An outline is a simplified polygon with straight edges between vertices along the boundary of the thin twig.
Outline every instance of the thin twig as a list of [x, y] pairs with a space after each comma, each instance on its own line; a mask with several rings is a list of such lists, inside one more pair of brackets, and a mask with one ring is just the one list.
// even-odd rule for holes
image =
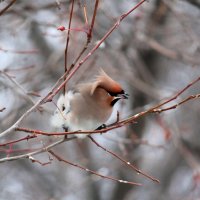
[[7, 6], [0, 11], [0, 16], [13, 5], [16, 1], [17, 0], [12, 0]]
[[30, 139], [36, 138], [38, 136], [36, 135], [29, 135], [27, 136], [17, 140], [13, 140], [5, 143], [0, 144], [0, 148], [2, 146], [10, 145], [8, 144], [13, 144], [23, 141], [27, 140], [26, 141]]
[[58, 161], [63, 162], [67, 164], [71, 165], [87, 172], [91, 172], [90, 173], [100, 177], [104, 179], [106, 179], [114, 181], [121, 183], [133, 185], [141, 186], [142, 184], [134, 182], [123, 180], [118, 179], [108, 176], [100, 174], [95, 171], [89, 169], [79, 165], [71, 162], [62, 158], [55, 153], [51, 150], [47, 151], [54, 156]]
[[8, 68], [8, 67], [3, 70], [3, 71], [7, 73], [10, 72], [17, 72], [22, 71], [22, 72], [35, 68], [35, 65], [27, 65], [29, 66], [19, 67], [15, 69]]
[[34, 163], [38, 163], [43, 166], [45, 166], [52, 163], [51, 161], [53, 160], [53, 159], [49, 157], [49, 161], [47, 162], [42, 162], [36, 159], [32, 156], [29, 156], [29, 159]]
[[86, 4], [84, 4], [83, 7], [84, 16], [85, 20], [85, 25], [88, 26], [88, 18], [87, 13]]
[[107, 149], [101, 145], [89, 135], [90, 136], [88, 136], [90, 140], [100, 148], [104, 150], [105, 152], [109, 152], [108, 153], [121, 161], [129, 167], [135, 171], [139, 174], [141, 174], [146, 177], [155, 182], [159, 183], [161, 182], [157, 179], [147, 174], [141, 170], [137, 168], [137, 167], [133, 165], [129, 162], [125, 160], [121, 157], [113, 152]]
[[21, 54], [35, 54], [39, 53], [39, 50], [35, 49], [27, 50], [19, 50], [5, 49], [1, 47], [0, 46], [0, 51], [2, 51], [6, 53]]
[[64, 142], [72, 140], [77, 138], [78, 137], [64, 138], [63, 136], [63, 138], [55, 142], [50, 144], [51, 145], [47, 145], [47, 146], [32, 152], [20, 155], [10, 157], [2, 158], [0, 159], [0, 163], [3, 162], [7, 161], [11, 161], [21, 159], [28, 158], [29, 160], [29, 157], [40, 153], [45, 152], [58, 145]]
[[174, 96], [173, 97], [168, 99], [169, 100], [162, 102], [164, 103], [158, 104], [158, 105], [154, 107], [154, 109], [150, 109], [154, 112], [154, 110], [156, 110], [156, 108], [158, 108], [174, 100], [175, 100], [183, 93], [189, 88], [199, 81], [200, 81], [200, 77], [196, 78], [195, 80], [190, 83], [179, 92]]
[[[71, 9], [69, 19], [68, 29], [67, 34], [67, 38], [65, 52], [65, 63], [64, 67], [65, 73], [67, 72], [67, 63], [68, 59], [67, 61], [68, 53], [68, 49], [70, 37], [70, 34], [72, 19], [74, 7], [74, 0], [72, 0], [71, 7]], [[63, 89], [64, 95], [66, 91], [66, 85], [64, 85]], [[66, 79], [66, 75], [64, 76], [64, 80]]]
[[92, 34], [95, 21], [95, 20], [97, 13], [98, 6], [99, 2], [99, 0], [96, 0], [95, 5], [95, 6], [94, 10], [91, 24], [88, 35], [88, 40], [89, 40], [88, 42], [89, 44], [92, 37]]
[[169, 107], [160, 109], [154, 109], [153, 112], [157, 113], [161, 113], [161, 112], [174, 109], [183, 104], [186, 102], [191, 101], [189, 100], [193, 100], [197, 98], [200, 98], [200, 94], [195, 94], [197, 95], [192, 95], [184, 99], [178, 103]]
[[0, 109], [0, 112], [2, 112], [7, 108], [4, 107]]
[[15, 85], [23, 95], [23, 97], [33, 104], [34, 106], [35, 103], [33, 99], [27, 94], [28, 92], [14, 79], [4, 71], [1, 71], [0, 69], [0, 73], [1, 73]]
[[[93, 14], [92, 21], [90, 27], [88, 32], [87, 30], [87, 40], [83, 48], [80, 52], [76, 59], [75, 60], [70, 67], [68, 71], [68, 74], [76, 64], [81, 57], [87, 49], [90, 43], [92, 38], [92, 34], [94, 25], [97, 12], [99, 0], [96, 0], [95, 5], [94, 11]], [[86, 20], [86, 26], [88, 26], [88, 22], [87, 17], [85, 5], [84, 6], [84, 13]]]

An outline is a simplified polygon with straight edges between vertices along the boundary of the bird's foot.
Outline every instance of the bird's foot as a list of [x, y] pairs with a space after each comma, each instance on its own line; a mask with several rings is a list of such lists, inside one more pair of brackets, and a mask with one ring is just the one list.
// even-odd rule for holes
[[[68, 132], [68, 127], [65, 127], [63, 124], [62, 128], [63, 128], [65, 132]], [[65, 139], [69, 138], [68, 137], [67, 133], [65, 136], [64, 134]]]
[[103, 124], [96, 129], [94, 130], [98, 130], [105, 129], [107, 127], [106, 124]]

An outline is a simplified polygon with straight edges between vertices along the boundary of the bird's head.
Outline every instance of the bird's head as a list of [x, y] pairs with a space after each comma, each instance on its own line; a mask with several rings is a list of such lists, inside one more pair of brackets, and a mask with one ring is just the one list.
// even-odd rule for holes
[[91, 96], [94, 93], [97, 88], [101, 88], [105, 90], [112, 98], [110, 98], [111, 100], [111, 105], [114, 106], [114, 105], [118, 100], [123, 99], [128, 99], [128, 97], [129, 95], [125, 93], [125, 92], [122, 88], [120, 84], [115, 81], [109, 76], [108, 76], [101, 68], [100, 73], [97, 77], [95, 82], [94, 83], [91, 92]]

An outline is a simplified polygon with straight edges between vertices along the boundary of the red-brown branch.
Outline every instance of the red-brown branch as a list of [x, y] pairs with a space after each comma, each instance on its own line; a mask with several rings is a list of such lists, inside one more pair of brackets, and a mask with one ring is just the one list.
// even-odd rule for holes
[[6, 9], [7, 11], [16, 1], [17, 0], [12, 0], [7, 6], [0, 11], [0, 17], [5, 11], [6, 13]]
[[78, 168], [87, 172], [91, 172], [90, 173], [100, 177], [104, 179], [106, 179], [114, 181], [121, 183], [128, 184], [132, 185], [141, 186], [142, 184], [134, 182], [123, 180], [118, 179], [108, 176], [100, 174], [95, 171], [89, 169], [79, 165], [71, 162], [62, 158], [60, 157], [62, 156], [60, 156], [52, 151], [52, 150], [47, 151], [54, 156], [58, 161], [63, 162], [70, 165]]
[[[94, 11], [93, 14], [92, 21], [90, 26], [89, 31], [85, 31], [87, 34], [87, 40], [84, 46], [75, 60], [70, 67], [68, 71], [68, 74], [76, 64], [81, 57], [87, 49], [89, 44], [90, 44], [92, 38], [92, 34], [94, 25], [97, 12], [97, 11], [99, 0], [96, 0], [95, 5]], [[85, 6], [84, 4], [84, 13], [86, 20], [86, 26], [87, 26], [88, 26], [87, 17]], [[88, 27], [85, 27], [87, 28], [88, 28]], [[83, 30], [84, 32], [84, 29]]]
[[97, 147], [101, 148], [102, 149], [106, 152], [108, 152], [108, 153], [121, 161], [126, 165], [135, 171], [139, 174], [141, 174], [146, 177], [155, 182], [159, 183], [161, 182], [157, 179], [147, 174], [141, 170], [137, 168], [137, 167], [133, 165], [129, 162], [125, 160], [121, 157], [113, 152], [107, 149], [101, 145], [97, 142], [89, 135], [90, 136], [88, 136], [93, 143], [97, 145]]
[[[74, 7], [74, 0], [72, 0], [71, 10], [70, 12], [69, 21], [67, 34], [67, 38], [65, 52], [65, 63], [64, 67], [65, 73], [67, 72], [67, 63], [68, 49], [70, 37], [70, 34], [72, 19]], [[66, 89], [65, 84], [63, 88], [64, 91], [63, 91], [65, 95]], [[66, 75], [64, 76], [64, 80], [66, 79]]]
[[39, 50], [35, 49], [27, 50], [19, 50], [5, 49], [1, 47], [0, 46], [0, 51], [2, 51], [6, 53], [22, 54], [35, 54], [39, 53]]
[[5, 146], [11, 144], [13, 144], [23, 141], [35, 138], [38, 136], [36, 135], [29, 135], [27, 136], [17, 140], [13, 140], [5, 143], [0, 144], [0, 146]]
[[92, 33], [94, 25], [97, 12], [99, 1], [100, 0], [96, 0], [95, 5], [95, 6], [94, 10], [91, 24], [88, 34], [88, 43], [89, 43], [92, 37]]
[[175, 109], [179, 106], [191, 100], [193, 100], [200, 97], [200, 94], [195, 94], [197, 95], [192, 95], [184, 99], [178, 103], [169, 107], [160, 109], [154, 109], [153, 112], [158, 113], [159, 113], [170, 110]]

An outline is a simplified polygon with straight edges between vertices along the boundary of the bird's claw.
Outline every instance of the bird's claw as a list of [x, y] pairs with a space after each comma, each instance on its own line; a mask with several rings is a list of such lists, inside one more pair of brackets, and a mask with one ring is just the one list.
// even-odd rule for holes
[[96, 130], [100, 130], [106, 128], [107, 127], [106, 124], [103, 124], [96, 129]]
[[68, 132], [68, 127], [65, 127], [65, 125], [62, 125], [63, 130], [66, 132]]

